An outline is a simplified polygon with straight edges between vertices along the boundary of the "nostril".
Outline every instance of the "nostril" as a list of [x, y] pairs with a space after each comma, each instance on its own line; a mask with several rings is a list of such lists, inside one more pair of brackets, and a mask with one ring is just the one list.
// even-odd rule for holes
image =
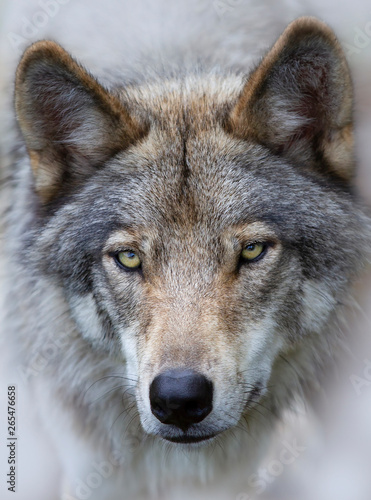
[[172, 424], [184, 430], [192, 424], [201, 422], [212, 410], [213, 390], [213, 386], [212, 382], [202, 375], [192, 370], [178, 370], [169, 370], [157, 376], [153, 381], [150, 387], [150, 396], [151, 410], [155, 417], [161, 422], [165, 424]]
[[153, 403], [152, 405], [151, 403], [151, 409], [152, 411], [156, 416], [159, 420], [166, 418], [167, 414], [166, 410], [157, 403]]
[[203, 407], [200, 405], [200, 401], [195, 401], [193, 402], [187, 403], [185, 406], [185, 412], [190, 416], [194, 416], [195, 418], [199, 417], [203, 417], [207, 408]]

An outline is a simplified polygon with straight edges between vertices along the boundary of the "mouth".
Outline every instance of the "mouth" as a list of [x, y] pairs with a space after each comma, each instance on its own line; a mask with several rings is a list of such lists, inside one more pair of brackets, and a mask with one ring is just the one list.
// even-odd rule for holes
[[217, 434], [209, 434], [211, 435], [201, 436], [186, 436], [188, 435], [174, 437], [166, 436], [168, 437], [162, 436], [162, 437], [168, 441], [175, 443], [184, 444], [191, 444], [203, 442], [212, 440], [216, 435]]

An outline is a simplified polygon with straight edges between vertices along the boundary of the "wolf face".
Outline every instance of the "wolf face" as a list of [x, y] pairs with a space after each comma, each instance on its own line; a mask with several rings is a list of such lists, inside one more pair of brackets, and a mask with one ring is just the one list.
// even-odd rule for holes
[[[352, 135], [352, 94], [349, 73], [342, 51], [332, 32], [320, 22], [306, 17], [291, 24], [250, 77], [197, 74], [107, 91], [54, 42], [38, 42], [26, 51], [17, 72], [16, 103], [18, 118], [31, 161], [36, 206], [34, 224], [23, 238], [28, 252], [27, 266], [59, 281], [80, 334], [89, 344], [89, 349], [105, 353], [112, 366], [122, 365], [133, 388], [141, 424], [146, 432], [175, 443], [205, 443], [253, 414], [255, 405], [264, 402], [272, 411], [283, 405], [307, 378], [327, 359], [327, 347], [334, 335], [326, 330], [363, 260], [368, 222], [356, 200], [351, 185], [354, 165]], [[289, 357], [299, 371], [297, 379], [273, 376]]]

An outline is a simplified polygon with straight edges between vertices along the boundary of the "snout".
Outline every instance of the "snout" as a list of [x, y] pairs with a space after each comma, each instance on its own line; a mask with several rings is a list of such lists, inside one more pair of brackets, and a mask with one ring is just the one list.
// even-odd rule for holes
[[203, 375], [193, 370], [185, 369], [172, 369], [164, 372], [154, 378], [149, 391], [151, 410], [154, 416], [163, 424], [171, 424], [185, 431], [193, 424], [199, 423], [209, 415], [212, 410], [213, 400], [213, 383]]

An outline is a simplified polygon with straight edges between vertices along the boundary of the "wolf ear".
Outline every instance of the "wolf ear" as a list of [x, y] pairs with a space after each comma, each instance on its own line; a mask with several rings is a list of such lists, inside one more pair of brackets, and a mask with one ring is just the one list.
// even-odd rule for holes
[[354, 167], [352, 121], [352, 86], [349, 70], [342, 50], [333, 32], [326, 25], [314, 18], [304, 17], [296, 20], [290, 24], [248, 80], [229, 118], [228, 126], [229, 131], [242, 138], [251, 138], [268, 147], [273, 151], [305, 166], [332, 173], [348, 182], [352, 177]]
[[27, 49], [17, 69], [15, 91], [15, 102], [18, 121], [27, 146], [35, 179], [36, 189], [43, 202], [48, 202], [62, 190], [62, 185], [67, 182], [72, 184], [90, 173], [115, 154], [142, 136], [143, 132], [118, 99], [106, 90], [59, 45], [50, 41], [41, 41], [34, 44]]

